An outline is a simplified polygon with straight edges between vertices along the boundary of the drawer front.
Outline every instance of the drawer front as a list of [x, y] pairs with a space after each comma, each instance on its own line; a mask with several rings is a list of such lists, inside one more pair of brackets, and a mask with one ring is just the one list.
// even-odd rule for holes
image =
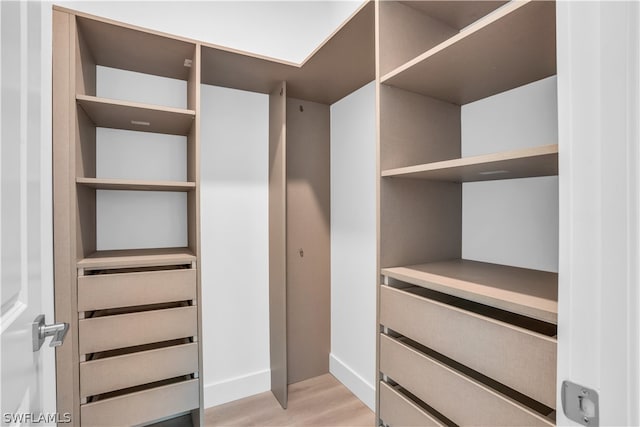
[[79, 340], [80, 354], [85, 354], [116, 349], [176, 339], [197, 336], [197, 306], [184, 307], [117, 315], [85, 319], [79, 321]]
[[80, 386], [82, 398], [162, 380], [198, 372], [198, 348], [196, 343], [186, 344], [89, 361], [80, 363]]
[[445, 426], [442, 423], [411, 401], [384, 382], [379, 382], [380, 400], [380, 417], [385, 424], [391, 427], [410, 427], [433, 426]]
[[199, 388], [198, 379], [163, 386], [82, 405], [81, 406], [81, 425], [86, 426], [131, 426], [146, 423], [180, 413], [199, 408]]
[[420, 399], [458, 425], [501, 426], [529, 426], [540, 425], [553, 426], [554, 423], [511, 399], [493, 390], [400, 342], [385, 335], [380, 336], [380, 370]]
[[452, 359], [552, 408], [556, 407], [556, 365], [557, 343], [555, 339], [502, 322], [386, 286], [381, 286], [380, 323]]
[[78, 311], [87, 311], [179, 301], [192, 300], [196, 299], [196, 269], [185, 269], [183, 270], [171, 270], [82, 276], [78, 277]]

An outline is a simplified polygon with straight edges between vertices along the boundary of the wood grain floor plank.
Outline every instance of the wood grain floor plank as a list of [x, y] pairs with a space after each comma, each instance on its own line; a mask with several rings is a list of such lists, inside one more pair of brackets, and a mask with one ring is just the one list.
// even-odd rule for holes
[[246, 427], [271, 426], [288, 427], [292, 426], [301, 427], [347, 427], [374, 426], [374, 413], [329, 373], [321, 376], [309, 379], [289, 386], [289, 395], [288, 410], [283, 410], [271, 393], [267, 392], [211, 408], [205, 410], [205, 425], [209, 427]]

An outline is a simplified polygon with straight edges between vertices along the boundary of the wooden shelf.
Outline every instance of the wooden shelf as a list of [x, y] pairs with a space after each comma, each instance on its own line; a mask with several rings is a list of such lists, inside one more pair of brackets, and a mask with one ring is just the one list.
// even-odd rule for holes
[[558, 274], [554, 273], [473, 261], [465, 260], [451, 260], [403, 267], [383, 268], [381, 274], [398, 280], [500, 309], [552, 323], [557, 325], [557, 310]]
[[131, 268], [142, 267], [191, 264], [197, 258], [189, 248], [162, 248], [160, 249], [141, 249], [98, 251], [77, 262], [77, 267], [91, 270], [98, 269]]
[[167, 181], [156, 181], [138, 180], [116, 179], [89, 178], [78, 177], [76, 180], [77, 184], [88, 186], [96, 189], [107, 190], [142, 191], [161, 191], [184, 192], [194, 190], [196, 186], [195, 182]]
[[555, 1], [525, 1], [521, 2], [510, 2], [464, 29], [452, 37], [392, 71], [381, 78], [382, 83], [460, 105], [475, 101], [556, 74], [555, 23]]
[[382, 172], [382, 177], [391, 177], [421, 179], [458, 182], [470, 182], [558, 175], [558, 144], [529, 148], [492, 154], [475, 156], [386, 170]]
[[137, 131], [179, 135], [188, 135], [194, 122], [195, 112], [191, 110], [108, 99], [78, 94], [76, 98], [77, 102], [97, 127], [113, 128]]

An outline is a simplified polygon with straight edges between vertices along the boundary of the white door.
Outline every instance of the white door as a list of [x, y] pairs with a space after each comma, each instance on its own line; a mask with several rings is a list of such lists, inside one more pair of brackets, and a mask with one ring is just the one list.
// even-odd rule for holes
[[0, 336], [1, 389], [0, 394], [2, 425], [46, 425], [55, 420], [55, 390], [54, 351], [46, 342], [40, 351], [34, 352], [32, 348], [32, 323], [36, 316], [47, 311], [47, 323], [52, 323], [52, 278], [50, 160], [50, 122], [45, 106], [50, 98], [46, 73], [42, 71], [48, 67], [45, 44], [47, 24], [42, 14], [44, 9], [39, 2], [0, 1], [0, 81], [1, 85], [0, 122]]
[[[566, 380], [597, 391], [599, 398], [599, 426], [640, 426], [640, 279], [639, 275], [640, 197], [640, 3], [636, 1], [557, 1], [560, 218], [560, 265], [558, 351], [558, 391], [562, 389], [562, 381]], [[579, 425], [566, 417], [559, 405], [557, 425]]]

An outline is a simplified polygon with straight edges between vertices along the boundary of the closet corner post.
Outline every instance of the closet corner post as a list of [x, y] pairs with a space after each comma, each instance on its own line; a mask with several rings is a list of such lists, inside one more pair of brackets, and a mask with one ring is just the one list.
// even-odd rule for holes
[[[187, 107], [195, 113], [192, 126], [187, 138], [187, 167], [188, 181], [195, 183], [195, 189], [187, 194], [188, 214], [188, 244], [190, 249], [195, 256], [196, 274], [196, 292], [198, 355], [198, 373], [199, 407], [191, 412], [193, 426], [204, 426], [204, 397], [203, 386], [202, 315], [201, 251], [200, 224], [200, 151], [201, 135], [200, 131], [201, 121], [201, 74], [202, 70], [201, 53], [202, 45], [196, 42], [189, 68], [189, 74], [187, 82]], [[185, 67], [189, 59], [185, 58]]]
[[269, 302], [271, 381], [271, 391], [284, 409], [286, 409], [288, 396], [287, 391], [288, 378], [287, 369], [287, 318], [286, 309], [287, 305], [286, 284], [287, 280], [286, 247], [286, 146], [286, 81], [277, 84], [269, 94]]

